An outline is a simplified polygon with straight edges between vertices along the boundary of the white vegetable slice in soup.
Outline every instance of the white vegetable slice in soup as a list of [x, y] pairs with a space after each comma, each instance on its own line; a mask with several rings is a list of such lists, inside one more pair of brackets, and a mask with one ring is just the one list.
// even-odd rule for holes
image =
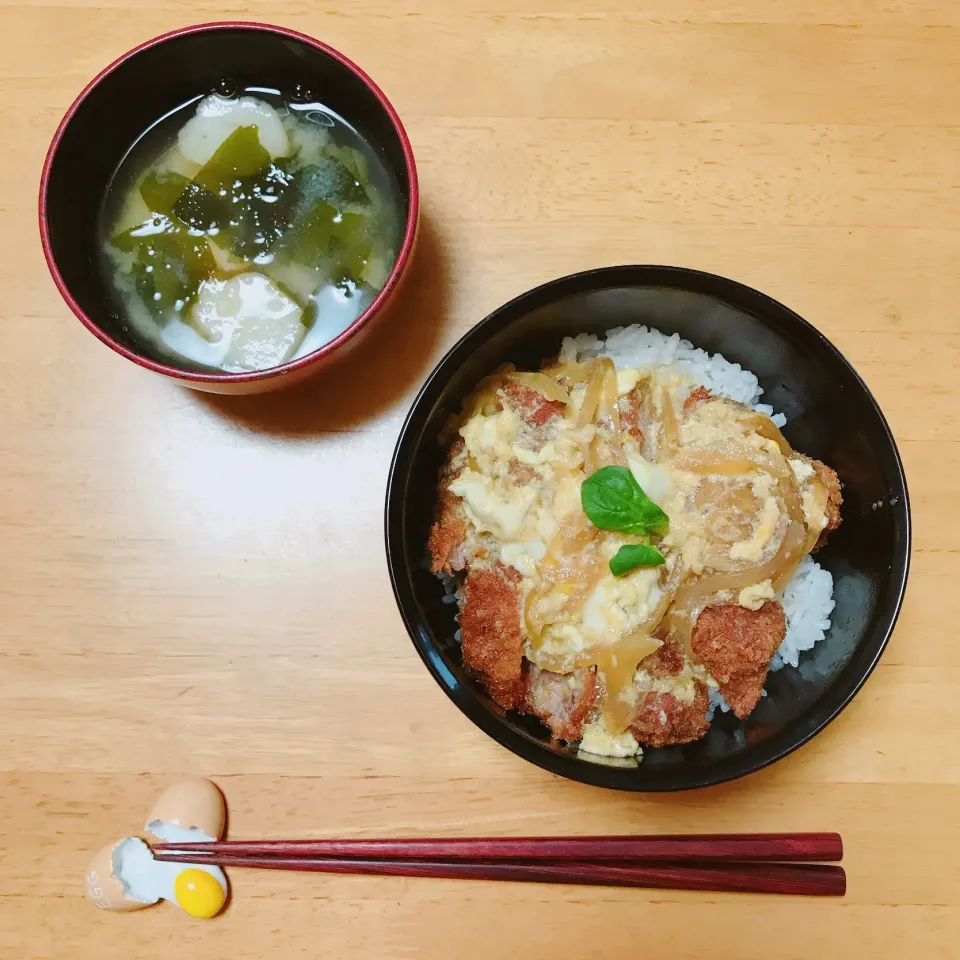
[[225, 280], [206, 280], [200, 285], [197, 301], [190, 313], [190, 324], [207, 340], [214, 343], [227, 342], [222, 364], [224, 370], [241, 371], [265, 369], [282, 363], [291, 358], [307, 331], [301, 322], [302, 312], [299, 306], [268, 277], [258, 272], [250, 272]]
[[289, 150], [289, 141], [279, 114], [268, 103], [253, 97], [241, 97], [237, 99], [227, 99], [212, 94], [199, 103], [195, 116], [188, 121], [179, 132], [179, 149], [186, 158], [202, 166], [208, 162], [222, 143], [238, 128], [253, 125], [258, 128], [258, 136], [261, 144], [273, 158], [286, 156]]

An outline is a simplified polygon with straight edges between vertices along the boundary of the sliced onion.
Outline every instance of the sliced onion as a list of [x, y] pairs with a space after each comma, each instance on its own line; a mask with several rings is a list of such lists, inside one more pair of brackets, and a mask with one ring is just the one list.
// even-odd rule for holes
[[560, 402], [566, 404], [570, 402], [569, 393], [552, 377], [540, 372], [514, 372], [506, 375], [505, 379], [527, 387], [543, 395], [547, 400]]
[[627, 637], [621, 638], [609, 645], [596, 649], [590, 657], [603, 681], [606, 693], [602, 708], [605, 726], [615, 735], [620, 735], [629, 727], [635, 713], [635, 702], [623, 696], [634, 686], [634, 677], [639, 663], [662, 646], [662, 642], [647, 634], [633, 633]]
[[585, 513], [577, 509], [573, 514], [564, 519], [548, 545], [544, 558], [541, 562], [541, 566], [547, 567], [551, 564], [555, 564], [581, 550], [594, 540], [598, 532], [597, 528], [590, 522]]
[[587, 388], [577, 421], [578, 429], [594, 422], [603, 395], [604, 375], [603, 368], [592, 362], [587, 384]]
[[[543, 580], [528, 593], [524, 606], [524, 618], [532, 646], [536, 651], [542, 643], [542, 634], [546, 626], [569, 619], [585, 601], [604, 572], [594, 544], [598, 531], [582, 512], [577, 511], [563, 521], [548, 545], [546, 554], [537, 566]], [[561, 608], [551, 613], [546, 613], [539, 609], [544, 599], [557, 588], [569, 585], [574, 588]]]
[[732, 476], [740, 475], [769, 467], [769, 463], [743, 455], [732, 454], [726, 451], [707, 449], [681, 453], [671, 459], [671, 464], [675, 469], [698, 473]]
[[664, 387], [660, 387], [660, 405], [662, 450], [658, 450], [658, 459], [663, 459], [677, 450], [680, 444], [679, 427], [669, 390]]
[[569, 389], [587, 381], [590, 373], [589, 361], [583, 363], [577, 362], [554, 363], [544, 367], [542, 372], [557, 380], [565, 380]]
[[513, 373], [515, 369], [512, 364], [504, 364], [490, 375], [481, 379], [472, 393], [464, 400], [462, 408], [462, 423], [480, 414], [491, 414], [497, 403], [497, 392], [502, 386], [505, 376]]
[[740, 422], [761, 436], [776, 443], [785, 459], [789, 459], [794, 455], [794, 451], [780, 430], [770, 417], [762, 413], [744, 408], [750, 412], [740, 418]]
[[[524, 620], [533, 650], [538, 652], [543, 642], [543, 632], [547, 626], [568, 621], [578, 613], [604, 573], [604, 568], [595, 550], [588, 548], [569, 562], [546, 574], [543, 581], [531, 590], [527, 597], [524, 608]], [[549, 612], [542, 610], [542, 602], [555, 591], [567, 592], [567, 596], [563, 604], [557, 609]]]

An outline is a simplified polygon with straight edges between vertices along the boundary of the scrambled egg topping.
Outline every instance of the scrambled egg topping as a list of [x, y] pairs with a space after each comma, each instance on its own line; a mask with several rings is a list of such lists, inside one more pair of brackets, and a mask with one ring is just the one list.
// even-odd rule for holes
[[[581, 512], [580, 487], [584, 479], [582, 447], [591, 441], [596, 429], [592, 424], [577, 428], [571, 416], [558, 421], [549, 440], [536, 449], [519, 415], [506, 404], [500, 411], [472, 416], [461, 429], [468, 465], [448, 488], [463, 500], [465, 515], [477, 532], [491, 534], [499, 550], [499, 560], [517, 569], [522, 576], [521, 589], [525, 595], [541, 582], [537, 567], [564, 520]], [[546, 628], [540, 652], [527, 651], [532, 662], [574, 661], [582, 652], [615, 640], [641, 622], [660, 598], [658, 569], [642, 567], [618, 579], [609, 570], [608, 563], [624, 540], [617, 533], [604, 533], [599, 549], [606, 570], [574, 616]], [[669, 475], [654, 464], [648, 464], [638, 454], [634, 462], [640, 485], [660, 491], [663, 506], [670, 512], [673, 485]], [[552, 601], [560, 609], [568, 598], [559, 588], [544, 600], [547, 610]], [[574, 391], [572, 402], [582, 401], [582, 391]], [[517, 471], [518, 464], [533, 473]], [[638, 378], [638, 371], [627, 371]], [[518, 472], [525, 482], [518, 482]]]
[[[547, 582], [540, 573], [551, 544], [566, 525], [581, 517], [580, 487], [589, 472], [583, 452], [604, 428], [603, 422], [577, 426], [587, 387], [581, 383], [571, 390], [567, 413], [537, 435], [511, 406], [477, 411], [462, 424], [466, 466], [447, 488], [461, 498], [467, 522], [492, 550], [492, 556], [521, 573], [520, 591], [524, 599], [538, 589], [538, 610], [547, 620], [536, 648], [528, 643], [526, 658], [546, 669], [568, 672], [585, 663], [584, 655], [625, 638], [649, 617], [662, 597], [665, 582], [678, 571], [692, 576], [761, 562], [775, 555], [791, 524], [778, 493], [776, 474], [767, 465], [779, 455], [778, 444], [744, 423], [744, 407], [719, 397], [700, 402], [677, 422], [679, 455], [659, 458], [655, 437], [643, 444], [622, 434], [625, 462], [643, 490], [669, 516], [669, 532], [658, 545], [667, 560], [663, 567], [639, 567], [618, 578], [610, 572], [609, 561], [629, 538], [602, 530], [596, 540], [595, 580], [579, 603], [568, 604], [576, 585]], [[617, 394], [622, 397], [647, 380], [659, 414], [667, 397], [679, 412], [692, 386], [683, 376], [661, 371], [619, 370], [616, 375]], [[693, 702], [695, 676], [714, 687], [716, 683], [701, 669], [665, 679], [653, 679], [639, 663], [631, 686], [616, 695], [633, 702], [646, 691], [672, 692], [681, 702]], [[603, 712], [584, 728], [581, 750], [609, 756], [633, 756], [640, 748], [631, 733], [610, 731]], [[805, 524], [816, 533], [826, 524], [823, 502], [810, 482], [815, 472], [806, 460], [796, 456], [788, 461], [801, 493]], [[735, 591], [731, 599], [754, 611], [775, 594], [771, 578]], [[655, 650], [660, 641], [651, 639], [649, 650]]]

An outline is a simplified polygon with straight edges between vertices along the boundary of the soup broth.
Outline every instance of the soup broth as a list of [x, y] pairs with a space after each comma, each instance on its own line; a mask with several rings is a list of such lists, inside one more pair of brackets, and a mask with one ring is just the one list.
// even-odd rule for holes
[[347, 328], [373, 300], [392, 270], [403, 235], [403, 206], [397, 186], [379, 153], [348, 122], [309, 95], [284, 95], [276, 89], [250, 88], [234, 93], [225, 87], [206, 97], [193, 99], [161, 119], [139, 138], [115, 172], [102, 209], [99, 226], [101, 267], [121, 309], [138, 335], [178, 366], [239, 372], [267, 369], [316, 350]]

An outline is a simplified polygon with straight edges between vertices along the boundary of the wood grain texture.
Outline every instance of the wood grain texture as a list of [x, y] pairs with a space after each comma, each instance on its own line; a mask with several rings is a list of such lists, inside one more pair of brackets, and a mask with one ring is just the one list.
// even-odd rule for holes
[[[960, 436], [956, 423], [960, 353], [960, 5], [946, 0], [358, 0], [348, 3], [103, 0], [0, 2], [1, 211], [0, 424], [0, 956], [37, 958], [436, 958], [653, 956], [671, 958], [956, 958], [959, 947], [960, 647], [954, 636], [960, 613]], [[882, 664], [850, 709], [808, 747], [748, 781], [689, 795], [648, 798], [610, 794], [554, 778], [503, 751], [455, 711], [422, 667], [396, 614], [383, 560], [381, 520], [386, 468], [403, 415], [418, 385], [445, 348], [488, 311], [531, 285], [579, 268], [618, 262], [671, 262], [716, 271], [761, 288], [810, 319], [847, 354], [878, 397], [900, 442], [910, 481], [916, 533], [912, 578], [902, 618]], [[192, 395], [145, 376], [90, 338], [59, 300], [43, 264], [35, 229], [35, 187], [46, 146], [64, 108], [103, 64], [145, 38], [190, 21], [266, 18], [323, 38], [363, 64], [395, 101], [420, 159], [424, 236], [401, 309], [362, 352], [324, 378], [282, 397], [233, 400]], [[234, 871], [232, 907], [214, 923], [191, 922], [170, 905], [127, 916], [103, 914], [82, 898], [81, 876], [92, 851], [138, 827], [159, 790], [184, 772], [211, 775], [227, 792], [232, 837], [536, 834], [839, 830], [846, 841], [849, 893], [842, 902], [368, 877], [326, 877]]]

